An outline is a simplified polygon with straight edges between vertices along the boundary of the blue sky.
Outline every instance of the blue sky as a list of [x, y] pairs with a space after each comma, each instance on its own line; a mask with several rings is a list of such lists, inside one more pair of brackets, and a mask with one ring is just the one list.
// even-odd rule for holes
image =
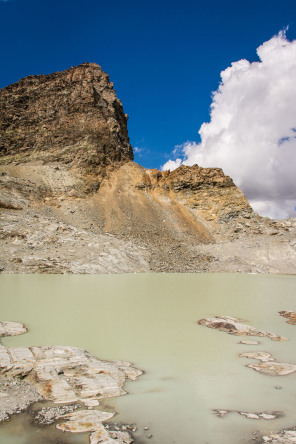
[[220, 81], [220, 73], [237, 60], [246, 59], [250, 62], [259, 60], [255, 50], [288, 25], [287, 37], [290, 41], [296, 38], [296, 0], [250, 0], [246, 1], [188, 0], [177, 1], [155, 0], [144, 1], [138, 0], [86, 0], [82, 1], [68, 0], [0, 0], [0, 25], [1, 59], [0, 88], [31, 74], [45, 74], [68, 68], [86, 61], [100, 64], [114, 82], [118, 97], [122, 100], [125, 112], [130, 116], [128, 127], [132, 146], [140, 149], [135, 155], [135, 161], [149, 168], [158, 168], [171, 158], [174, 147], [189, 141], [200, 141], [198, 132], [203, 122], [209, 121], [212, 92], [217, 89]]
[[287, 0], [211, 1], [186, 0], [181, 1], [87, 0], [82, 1], [56, 0], [0, 0], [1, 63], [0, 88], [31, 74], [49, 73], [88, 61], [100, 64], [114, 82], [116, 91], [130, 117], [129, 124], [129, 133], [132, 145], [144, 149], [139, 154], [135, 153], [135, 160], [147, 167], [157, 167], [166, 162], [174, 146], [197, 138], [200, 125], [209, 119], [209, 108], [211, 101], [211, 92], [218, 87], [220, 72], [234, 61], [245, 58], [251, 61], [256, 60], [256, 48], [289, 24], [288, 38], [296, 38], [296, 0]]

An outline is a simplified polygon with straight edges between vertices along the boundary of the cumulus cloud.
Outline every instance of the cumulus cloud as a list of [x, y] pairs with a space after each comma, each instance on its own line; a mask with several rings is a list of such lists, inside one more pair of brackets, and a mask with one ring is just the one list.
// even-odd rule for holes
[[198, 164], [205, 167], [221, 167], [244, 192], [254, 209], [261, 215], [278, 218], [296, 216], [296, 50], [296, 40], [288, 41], [283, 31], [256, 49], [260, 61], [251, 63], [246, 60], [237, 61], [221, 73], [221, 83], [213, 95], [210, 114], [210, 122], [203, 123], [199, 131], [201, 143], [189, 141], [183, 144], [181, 156], [174, 160], [169, 160], [161, 169], [174, 169], [183, 163], [187, 165]]

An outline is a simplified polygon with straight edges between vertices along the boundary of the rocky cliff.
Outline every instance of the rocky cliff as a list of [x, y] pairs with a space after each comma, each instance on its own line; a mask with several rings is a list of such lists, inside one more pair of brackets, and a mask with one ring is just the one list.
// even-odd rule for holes
[[105, 167], [133, 159], [133, 152], [129, 142], [127, 130], [127, 116], [123, 111], [122, 105], [115, 92], [107, 74], [98, 65], [85, 63], [67, 70], [47, 75], [29, 76], [1, 90], [0, 95], [0, 164], [7, 164], [13, 162], [28, 162], [40, 160], [44, 163], [56, 161], [73, 166], [83, 166], [100, 177], [104, 174]]
[[132, 162], [133, 154], [128, 137], [126, 116], [107, 75], [96, 64], [83, 64], [75, 68], [45, 76], [30, 76], [0, 91], [0, 235], [1, 251], [0, 266], [3, 272], [63, 272], [86, 273], [144, 271], [232, 271], [296, 273], [295, 226], [295, 220], [276, 222], [256, 215], [242, 193], [221, 169], [182, 166], [174, 171], [148, 170]]

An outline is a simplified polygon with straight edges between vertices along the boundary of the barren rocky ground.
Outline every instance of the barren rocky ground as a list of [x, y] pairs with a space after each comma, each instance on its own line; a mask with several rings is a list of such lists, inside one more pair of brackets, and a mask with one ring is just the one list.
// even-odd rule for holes
[[133, 152], [127, 133], [127, 117], [108, 77], [97, 64], [85, 64], [46, 76], [30, 76], [0, 91], [0, 244], [1, 248], [0, 269], [6, 273], [108, 273], [131, 272], [237, 272], [296, 273], [295, 220], [272, 221], [255, 214], [243, 194], [220, 168], [181, 167], [174, 171], [148, 170], [132, 162]]
[[[0, 166], [0, 240], [1, 248], [0, 267], [2, 272], [49, 273], [109, 273], [132, 272], [224, 272], [295, 273], [296, 261], [295, 220], [275, 221], [257, 216], [250, 208], [241, 192], [233, 185], [228, 189], [202, 186], [199, 190], [192, 190], [195, 179], [191, 177], [183, 190], [176, 192], [175, 187], [180, 184], [184, 176], [180, 170], [177, 184], [172, 182], [170, 175], [143, 168], [131, 162], [109, 172], [102, 182], [99, 190], [90, 194], [80, 192], [82, 177], [74, 174], [66, 165], [56, 163], [43, 165], [40, 161], [23, 164]], [[195, 201], [202, 198], [211, 208], [200, 210]], [[143, 181], [152, 178], [151, 186], [143, 189]], [[158, 183], [152, 183], [158, 173]]]

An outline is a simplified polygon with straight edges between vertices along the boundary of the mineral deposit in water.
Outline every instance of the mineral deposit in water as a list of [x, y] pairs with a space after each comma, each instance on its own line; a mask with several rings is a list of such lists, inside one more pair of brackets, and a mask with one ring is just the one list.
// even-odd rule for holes
[[[105, 400], [101, 407], [119, 412], [111, 421], [137, 424], [136, 438], [142, 443], [175, 444], [237, 444], [254, 442], [252, 432], [259, 431], [262, 436], [295, 424], [294, 406], [296, 394], [295, 373], [285, 376], [271, 376], [259, 373], [245, 366], [259, 362], [238, 355], [242, 353], [261, 352], [269, 353], [279, 362], [296, 363], [296, 329], [278, 314], [278, 311], [296, 311], [296, 276], [225, 274], [139, 274], [133, 275], [62, 276], [58, 275], [0, 275], [0, 307], [1, 319], [23, 322], [29, 329], [28, 334], [4, 339], [4, 346], [54, 345], [68, 345], [85, 349], [100, 359], [129, 361], [146, 372], [139, 380], [126, 385], [129, 395]], [[289, 340], [281, 343], [261, 336], [259, 345], [240, 344], [237, 337], [218, 330], [207, 328], [196, 323], [199, 319], [225, 315], [246, 320], [247, 324], [261, 330], [272, 332]], [[0, 442], [27, 444], [37, 433], [23, 415], [0, 427]], [[243, 415], [233, 414], [218, 417], [212, 412], [216, 409], [243, 412], [282, 412], [277, 419], [249, 419]], [[57, 430], [64, 442], [85, 443], [86, 436], [66, 434]], [[14, 435], [15, 430], [21, 430], [18, 436]]]

